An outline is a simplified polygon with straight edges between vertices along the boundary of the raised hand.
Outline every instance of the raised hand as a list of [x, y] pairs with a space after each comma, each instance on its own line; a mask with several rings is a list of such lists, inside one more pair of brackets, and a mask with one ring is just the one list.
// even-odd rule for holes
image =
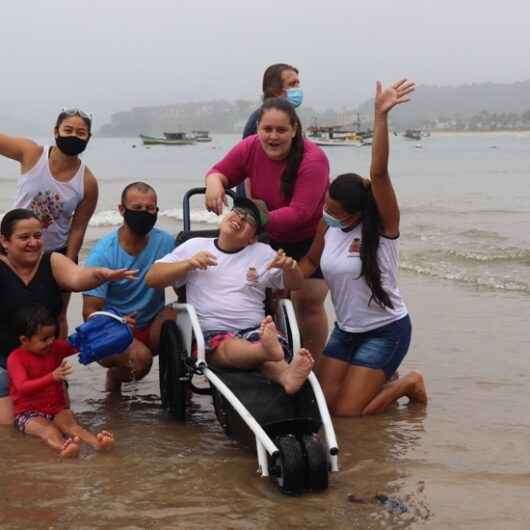
[[281, 269], [284, 271], [294, 270], [297, 266], [297, 262], [292, 258], [286, 255], [283, 249], [279, 249], [275, 257], [267, 266], [268, 269], [275, 268]]
[[408, 95], [415, 90], [415, 83], [404, 78], [387, 87], [383, 88], [380, 81], [376, 81], [376, 93], [374, 103], [376, 114], [386, 114], [395, 106], [410, 101]]
[[55, 381], [64, 381], [68, 375], [72, 372], [73, 368], [67, 362], [63, 361], [59, 367], [55, 369], [52, 373], [52, 375]]
[[111, 269], [102, 267], [95, 269], [95, 276], [101, 283], [106, 282], [116, 281], [125, 279], [128, 280], [134, 280], [138, 279], [137, 275], [138, 269], [131, 270], [123, 268], [117, 269]]
[[207, 251], [201, 251], [197, 253], [189, 260], [190, 265], [193, 271], [198, 269], [205, 270], [210, 266], [217, 266], [217, 261], [214, 255]]

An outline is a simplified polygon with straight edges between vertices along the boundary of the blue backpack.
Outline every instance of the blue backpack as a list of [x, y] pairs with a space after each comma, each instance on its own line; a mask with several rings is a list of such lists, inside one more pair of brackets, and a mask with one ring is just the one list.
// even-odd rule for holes
[[81, 364], [85, 365], [108, 356], [123, 352], [131, 343], [133, 339], [132, 331], [123, 318], [111, 312], [101, 311], [96, 311], [90, 315], [88, 320], [77, 328], [75, 332], [68, 337], [69, 342], [76, 348], [80, 350], [79, 356], [79, 360]]

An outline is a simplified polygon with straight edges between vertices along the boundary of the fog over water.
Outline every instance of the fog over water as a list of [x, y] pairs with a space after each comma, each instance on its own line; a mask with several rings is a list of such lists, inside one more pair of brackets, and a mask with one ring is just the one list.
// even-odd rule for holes
[[510, 0], [500, 3], [482, 3], [479, 8], [471, 2], [422, 0], [400, 3], [389, 0], [359, 3], [340, 0], [301, 3], [242, 1], [180, 1], [154, 0], [148, 3], [139, 0], [87, 1], [54, 0], [46, 3], [8, 3], [2, 8], [0, 46], [2, 50], [2, 96], [0, 100], [0, 131], [3, 123], [28, 135], [46, 131], [61, 107], [78, 106], [94, 113], [96, 129], [107, 121], [111, 113], [137, 106], [216, 99], [258, 98], [263, 68], [275, 62], [288, 62], [300, 68], [307, 104], [316, 108], [356, 106], [372, 95], [374, 79], [381, 78], [388, 82], [405, 75], [421, 84], [450, 85], [487, 81], [508, 83], [529, 79], [528, 58], [530, 51], [530, 40], [525, 37], [530, 8], [524, 0]]

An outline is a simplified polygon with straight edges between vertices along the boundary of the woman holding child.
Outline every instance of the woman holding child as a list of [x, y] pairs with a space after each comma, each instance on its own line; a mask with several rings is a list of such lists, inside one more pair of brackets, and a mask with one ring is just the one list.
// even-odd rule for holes
[[414, 401], [427, 402], [427, 396], [422, 376], [416, 370], [401, 378], [397, 377], [397, 370], [408, 350], [411, 337], [411, 322], [397, 284], [399, 223], [400, 215], [398, 203], [388, 172], [388, 159], [389, 149], [387, 116], [393, 107], [409, 100], [408, 96], [414, 89], [414, 84], [404, 79], [383, 90], [379, 81], [376, 88], [373, 146], [370, 181], [355, 174], [342, 174], [333, 181], [326, 196], [323, 217], [313, 244], [308, 254], [300, 263], [300, 267], [307, 277], [319, 266], [330, 289], [337, 318], [333, 332], [322, 354], [318, 368], [318, 376], [332, 414], [339, 416], [358, 416], [380, 412], [403, 395]]
[[39, 304], [45, 307], [55, 319], [61, 314], [63, 304], [62, 295], [64, 291], [82, 291], [96, 287], [105, 282], [123, 279], [134, 279], [134, 272], [122, 269], [113, 270], [105, 268], [82, 268], [59, 252], [43, 252], [43, 230], [41, 222], [31, 210], [21, 209], [14, 209], [4, 215], [0, 227], [0, 291], [3, 295], [0, 307], [0, 424], [12, 423], [12, 406], [8, 391], [9, 381], [6, 371], [6, 365], [9, 354], [19, 346], [19, 338], [13, 328], [13, 317], [20, 308], [29, 305]]
[[[206, 208], [221, 215], [225, 198], [225, 189], [233, 187], [248, 178], [250, 182], [250, 194], [252, 198], [264, 200], [269, 212], [269, 218], [266, 228], [273, 249], [283, 249], [287, 255], [297, 260], [302, 258], [310, 248], [322, 213], [325, 194], [329, 186], [329, 164], [326, 156], [318, 146], [303, 138], [300, 122], [292, 105], [283, 96], [265, 100], [258, 114], [258, 133], [245, 139], [234, 147], [222, 160], [213, 166], [206, 178]], [[327, 319], [323, 304], [327, 291], [320, 270], [316, 269], [312, 275], [304, 281], [301, 289], [291, 294], [302, 333], [304, 347], [317, 357], [324, 345], [327, 337]]]

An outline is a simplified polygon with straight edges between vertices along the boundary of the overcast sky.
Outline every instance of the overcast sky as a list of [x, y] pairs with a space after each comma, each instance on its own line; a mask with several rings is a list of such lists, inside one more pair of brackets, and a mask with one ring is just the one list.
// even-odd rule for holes
[[485, 81], [500, 82], [522, 81], [530, 78], [530, 5], [527, 0], [400, 0], [335, 0], [307, 1], [143, 0], [29, 0], [14, 2], [5, 0], [0, 15], [1, 94], [0, 116], [28, 119], [30, 115], [37, 116], [38, 123], [53, 119], [62, 107], [78, 106], [94, 113], [96, 129], [109, 118], [110, 113], [138, 106], [197, 100], [259, 98], [263, 68], [275, 62], [288, 62], [298, 67], [305, 93], [305, 104], [319, 109], [356, 106], [370, 96], [376, 79], [389, 82], [401, 76], [411, 77], [419, 84], [451, 85]]

